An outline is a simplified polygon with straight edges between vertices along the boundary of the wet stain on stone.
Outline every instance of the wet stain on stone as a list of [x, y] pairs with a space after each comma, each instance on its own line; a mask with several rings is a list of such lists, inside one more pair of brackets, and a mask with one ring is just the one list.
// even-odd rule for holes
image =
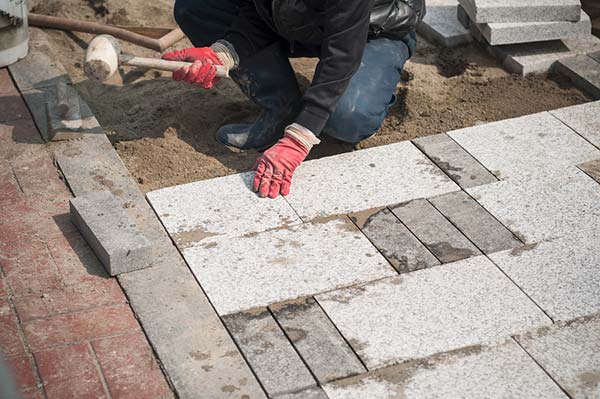
[[456, 248], [447, 242], [439, 242], [426, 245], [437, 258], [443, 263], [449, 263], [467, 258], [478, 254], [469, 249], [465, 248]]
[[307, 334], [303, 329], [295, 328], [291, 327], [287, 329], [286, 328], [287, 335], [288, 333], [289, 339], [293, 342], [291, 343], [296, 343], [306, 338]]
[[209, 353], [205, 353], [197, 351], [189, 353], [189, 354], [191, 358], [198, 361], [202, 361], [207, 360], [211, 358], [211, 354]]
[[578, 377], [582, 384], [586, 389], [587, 390], [595, 390], [600, 384], [600, 374], [599, 372], [589, 371], [590, 372], [585, 372], [580, 374]]
[[510, 254], [516, 257], [521, 255], [525, 252], [533, 250], [537, 248], [539, 244], [537, 243], [533, 243], [535, 244], [530, 244], [521, 246], [513, 249]]
[[210, 372], [214, 367], [210, 365], [204, 365], [200, 367], [206, 372]]
[[220, 358], [231, 357], [236, 357], [238, 354], [238, 352], [234, 350], [230, 350], [232, 351], [228, 351], [219, 357], [222, 357]]
[[223, 392], [230, 393], [241, 390], [237, 387], [232, 385], [226, 385], [221, 388], [222, 393]]
[[218, 234], [206, 231], [199, 228], [191, 231], [174, 234], [172, 237], [176, 244], [180, 248], [187, 248], [191, 246], [195, 243], [197, 243], [207, 238], [217, 236]]
[[452, 180], [457, 181], [461, 180], [462, 176], [461, 175], [457, 174], [451, 172], [460, 172], [464, 170], [464, 168], [452, 166], [449, 162], [445, 161], [442, 161], [440, 158], [436, 157], [431, 157], [432, 161], [447, 174]]

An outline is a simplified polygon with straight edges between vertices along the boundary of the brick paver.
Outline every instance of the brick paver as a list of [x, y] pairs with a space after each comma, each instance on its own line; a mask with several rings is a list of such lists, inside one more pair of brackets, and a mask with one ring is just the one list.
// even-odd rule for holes
[[5, 358], [24, 399], [63, 398], [164, 398], [173, 396], [168, 384], [117, 280], [109, 277], [93, 253], [70, 220], [68, 202], [71, 195], [60, 175], [6, 69], [0, 69], [0, 356]]

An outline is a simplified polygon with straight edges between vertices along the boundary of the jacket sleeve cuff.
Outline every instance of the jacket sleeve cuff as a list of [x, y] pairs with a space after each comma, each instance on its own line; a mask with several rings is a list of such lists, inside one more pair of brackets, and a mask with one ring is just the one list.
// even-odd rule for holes
[[317, 136], [319, 136], [326, 124], [330, 116], [330, 113], [313, 106], [305, 105], [303, 109], [300, 113], [295, 120], [295, 122], [307, 128]]

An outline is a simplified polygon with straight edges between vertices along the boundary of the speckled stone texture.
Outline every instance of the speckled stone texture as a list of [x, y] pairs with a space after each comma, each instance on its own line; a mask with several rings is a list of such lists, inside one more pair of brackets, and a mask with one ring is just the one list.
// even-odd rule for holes
[[315, 297], [370, 370], [405, 360], [425, 357], [438, 353], [504, 339], [514, 334], [550, 324], [551, 320], [530, 300], [495, 266], [484, 255], [450, 264], [418, 271], [368, 284], [321, 294]]
[[600, 385], [598, 381], [600, 373], [600, 318], [596, 316], [588, 318], [583, 318], [573, 322], [559, 324], [550, 328], [526, 334], [517, 338], [525, 349], [557, 383], [561, 385], [573, 399], [600, 398]]
[[577, 105], [556, 110], [549, 112], [554, 116], [560, 120], [597, 147], [600, 148], [600, 101], [593, 102]]
[[548, 242], [543, 242], [490, 255], [490, 258], [554, 320], [568, 320], [583, 316], [600, 313], [600, 232], [596, 229], [579, 234], [575, 234]]
[[590, 95], [596, 100], [600, 99], [600, 63], [584, 54], [559, 60], [556, 66], [556, 72], [560, 73], [566, 76], [572, 81], [574, 85]]
[[445, 47], [454, 47], [466, 44], [473, 40], [468, 30], [463, 27], [459, 22], [457, 18], [457, 0], [447, 0], [440, 2], [427, 1], [427, 12], [422, 22], [418, 25], [417, 30], [419, 34], [429, 41]]
[[212, 237], [184, 250], [183, 255], [219, 314], [228, 314], [354, 284], [373, 280], [396, 274], [394, 270], [377, 250], [347, 217], [339, 219], [321, 223], [309, 223], [282, 229], [239, 237], [233, 240], [227, 237]]
[[579, 21], [581, 10], [581, 5], [580, 0], [530, 0], [525, 2], [520, 0], [459, 0], [459, 2], [464, 8], [473, 21], [477, 23], [530, 22], [559, 21]]
[[381, 369], [363, 376], [337, 381], [324, 387], [329, 399], [396, 399], [400, 398], [425, 399], [476, 398], [497, 399], [516, 398], [547, 399], [567, 399], [566, 395], [559, 388], [514, 341], [510, 340], [495, 347], [468, 347], [452, 353], [436, 356], [417, 363], [410, 363]]

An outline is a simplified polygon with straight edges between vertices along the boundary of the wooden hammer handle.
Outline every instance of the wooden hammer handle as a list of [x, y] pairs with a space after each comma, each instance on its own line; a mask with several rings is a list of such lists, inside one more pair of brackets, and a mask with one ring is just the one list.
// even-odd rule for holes
[[[177, 61], [170, 61], [159, 59], [138, 57], [127, 55], [120, 55], [119, 60], [120, 64], [125, 65], [155, 69], [163, 71], [174, 71], [182, 67], [191, 66], [193, 63]], [[216, 64], [217, 72], [216, 76], [222, 78], [229, 78], [229, 69], [223, 66], [217, 65]]]

